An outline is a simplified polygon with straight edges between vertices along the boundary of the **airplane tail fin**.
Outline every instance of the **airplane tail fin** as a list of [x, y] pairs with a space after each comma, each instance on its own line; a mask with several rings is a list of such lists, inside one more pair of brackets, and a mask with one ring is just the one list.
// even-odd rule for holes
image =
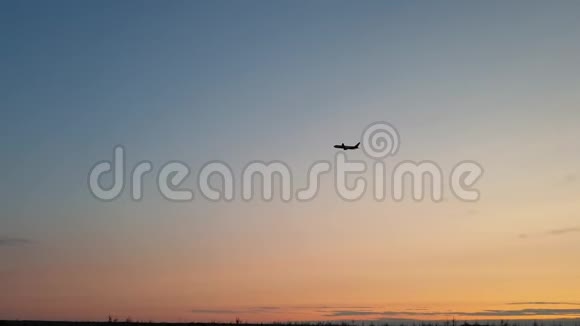
[[358, 142], [355, 146], [355, 148], [359, 148], [360, 142]]

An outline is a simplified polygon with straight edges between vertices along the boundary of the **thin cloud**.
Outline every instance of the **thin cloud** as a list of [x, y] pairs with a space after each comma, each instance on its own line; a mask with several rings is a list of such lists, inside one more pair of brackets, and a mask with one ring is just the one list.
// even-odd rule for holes
[[369, 311], [349, 310], [335, 310], [337, 311], [332, 311], [328, 314], [324, 316], [334, 317], [338, 317], [357, 316], [365, 316], [382, 314], [379, 312]]
[[554, 229], [543, 232], [542, 233], [532, 234], [522, 233], [517, 236], [521, 239], [526, 239], [532, 236], [559, 236], [566, 235], [574, 233], [580, 233], [580, 227], [570, 227], [568, 228]]
[[195, 314], [234, 314], [239, 312], [236, 310], [216, 309], [194, 309], [190, 311]]
[[327, 315], [327, 317], [367, 316], [382, 316], [386, 317], [403, 316], [410, 316], [414, 317], [423, 316], [447, 316], [492, 317], [511, 317], [534, 316], [580, 316], [580, 309], [519, 309], [515, 310], [486, 310], [473, 312], [451, 311], [384, 311], [380, 312], [366, 311], [346, 311], [342, 310], [338, 311], [334, 311]]
[[286, 313], [294, 311], [307, 311], [316, 312], [324, 314], [333, 313], [338, 313], [343, 312], [345, 317], [351, 315], [358, 310], [365, 310], [357, 315], [361, 316], [375, 314], [377, 313], [370, 309], [376, 309], [376, 307], [361, 306], [345, 306], [317, 305], [291, 305], [289, 306], [264, 306], [242, 307], [238, 307], [229, 309], [223, 308], [195, 308], [189, 311], [194, 314], [228, 315], [259, 314], [275, 314], [283, 312]]
[[485, 316], [506, 317], [529, 316], [580, 316], [580, 309], [521, 309], [519, 310], [487, 310], [480, 312], [465, 314], [468, 316]]
[[260, 307], [255, 307], [255, 309], [269, 311], [282, 309], [280, 307], [274, 306], [264, 306]]
[[196, 309], [191, 310], [192, 313], [197, 314], [241, 314], [250, 313], [254, 314], [275, 312], [281, 309], [281, 307], [271, 306], [261, 306], [257, 307], [253, 307], [233, 309], [208, 309], [204, 308]]
[[580, 232], [580, 227], [574, 227], [570, 228], [557, 229], [549, 231], [548, 230], [547, 234], [552, 235], [563, 235], [567, 234]]
[[27, 245], [31, 243], [31, 241], [27, 239], [21, 238], [12, 238], [6, 237], [8, 238], [0, 238], [0, 246], [18, 246]]
[[349, 305], [294, 305], [289, 307], [300, 309], [316, 309], [345, 310], [366, 310], [375, 309], [378, 307], [376, 306], [361, 306], [355, 305], [357, 306]]

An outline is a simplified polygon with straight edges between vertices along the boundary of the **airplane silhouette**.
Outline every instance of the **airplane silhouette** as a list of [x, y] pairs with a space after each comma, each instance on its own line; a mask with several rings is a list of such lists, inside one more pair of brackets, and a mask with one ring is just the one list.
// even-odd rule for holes
[[346, 145], [343, 143], [340, 145], [334, 145], [334, 149], [335, 148], [346, 150], [355, 150], [359, 148], [360, 142], [353, 146], [350, 146]]

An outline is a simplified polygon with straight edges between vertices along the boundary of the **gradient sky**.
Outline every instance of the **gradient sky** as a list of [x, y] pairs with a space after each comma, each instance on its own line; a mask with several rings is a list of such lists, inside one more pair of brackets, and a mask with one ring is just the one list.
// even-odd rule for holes
[[[0, 319], [106, 319], [108, 315], [144, 320], [295, 320], [409, 318], [546, 318], [580, 316], [580, 2], [576, 1], [210, 1], [3, 1], [0, 5], [0, 145], [2, 150], [0, 200]], [[127, 189], [117, 201], [105, 203], [92, 198], [87, 186], [88, 171], [97, 161], [110, 160], [115, 144], [126, 146], [128, 167], [144, 159], [153, 162], [155, 171], [170, 159], [188, 162], [195, 174], [206, 161], [224, 160], [238, 173], [251, 160], [282, 160], [292, 167], [298, 183], [314, 161], [334, 159], [333, 143], [356, 143], [366, 125], [387, 120], [398, 128], [402, 141], [400, 152], [388, 161], [389, 167], [403, 160], [434, 160], [447, 172], [460, 160], [476, 160], [486, 171], [477, 185], [482, 199], [476, 203], [463, 203], [446, 192], [444, 202], [374, 201], [370, 195], [356, 202], [344, 202], [335, 194], [330, 176], [323, 177], [320, 195], [311, 202], [252, 202], [210, 203], [198, 194], [192, 203], [174, 203], [163, 200], [155, 186], [155, 174], [146, 175], [144, 201], [131, 201]], [[349, 158], [369, 161], [361, 151], [347, 153]], [[194, 175], [184, 185], [196, 189]]]

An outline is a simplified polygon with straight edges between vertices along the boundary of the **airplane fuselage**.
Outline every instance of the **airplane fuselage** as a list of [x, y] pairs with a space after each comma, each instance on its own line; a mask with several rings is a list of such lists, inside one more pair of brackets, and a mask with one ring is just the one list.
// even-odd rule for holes
[[355, 150], [359, 148], [360, 143], [357, 144], [353, 146], [344, 145], [344, 143], [340, 144], [342, 145], [334, 145], [334, 148], [345, 150]]

